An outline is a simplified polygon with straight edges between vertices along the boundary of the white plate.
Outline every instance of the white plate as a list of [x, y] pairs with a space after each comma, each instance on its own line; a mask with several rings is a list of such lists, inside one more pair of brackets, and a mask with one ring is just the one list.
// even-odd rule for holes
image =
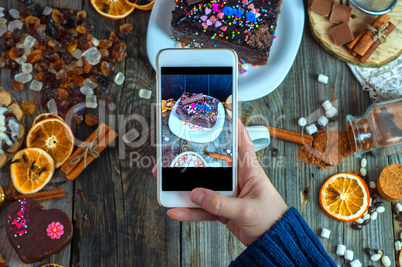
[[[254, 68], [250, 66], [247, 73], [239, 76], [238, 101], [251, 101], [265, 96], [273, 91], [280, 85], [287, 75], [296, 57], [302, 38], [305, 17], [304, 8], [302, 0], [287, 0], [282, 2], [276, 33], [277, 37], [273, 42], [268, 64]], [[170, 30], [171, 24], [171, 12], [174, 8], [174, 0], [156, 0], [152, 12], [149, 22], [147, 36], [147, 51], [149, 59], [155, 70], [155, 62], [157, 53], [162, 49], [169, 48], [174, 48], [174, 43], [171, 38], [172, 34]]]
[[172, 110], [169, 119], [168, 123], [169, 127], [173, 134], [174, 134], [180, 138], [193, 142], [198, 143], [208, 143], [214, 141], [220, 134], [223, 128], [225, 119], [225, 110], [220, 101], [218, 104], [218, 111], [217, 120], [213, 128], [194, 128], [192, 123], [187, 123], [183, 121], [177, 116], [176, 111], [178, 100]]

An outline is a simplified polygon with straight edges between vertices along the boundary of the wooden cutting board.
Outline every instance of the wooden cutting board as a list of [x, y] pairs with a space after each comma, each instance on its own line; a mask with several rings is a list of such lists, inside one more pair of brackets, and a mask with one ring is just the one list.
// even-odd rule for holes
[[[348, 49], [344, 46], [336, 46], [333, 41], [332, 37], [329, 30], [337, 25], [329, 22], [329, 17], [325, 17], [311, 10], [310, 7], [313, 0], [308, 0], [308, 12], [311, 31], [316, 39], [324, 48], [326, 50], [337, 58], [348, 63], [369, 67], [380, 67], [395, 59], [402, 54], [402, 1], [400, 0], [392, 11], [387, 14], [391, 17], [391, 22], [396, 25], [397, 28], [390, 34], [386, 43], [380, 45], [380, 46], [373, 54], [365, 64], [363, 64], [351, 55]], [[352, 8], [352, 17], [350, 20], [349, 24], [355, 36], [356, 36], [377, 18], [377, 16], [368, 15], [355, 8], [353, 5], [349, 4]], [[335, 3], [341, 4], [341, 0], [335, 0]]]

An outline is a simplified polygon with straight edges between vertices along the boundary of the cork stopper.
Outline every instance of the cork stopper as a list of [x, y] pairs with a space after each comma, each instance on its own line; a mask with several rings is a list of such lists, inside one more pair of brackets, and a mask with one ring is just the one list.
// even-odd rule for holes
[[0, 207], [1, 207], [5, 199], [5, 196], [3, 188], [0, 186]]
[[378, 191], [383, 198], [391, 202], [398, 201], [402, 199], [402, 164], [393, 164], [386, 167], [382, 172], [377, 182], [377, 187]]

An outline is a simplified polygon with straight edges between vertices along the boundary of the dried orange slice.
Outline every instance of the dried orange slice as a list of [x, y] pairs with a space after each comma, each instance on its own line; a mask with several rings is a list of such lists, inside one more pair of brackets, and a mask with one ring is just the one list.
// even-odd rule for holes
[[132, 6], [127, 3], [126, 0], [91, 0], [92, 5], [98, 13], [107, 18], [115, 20], [121, 19], [126, 17], [134, 11], [135, 7]]
[[28, 133], [27, 138], [27, 147], [41, 148], [51, 155], [55, 162], [55, 167], [58, 168], [69, 158], [73, 151], [74, 145], [74, 136], [71, 129], [65, 122], [60, 120], [57, 118], [51, 118], [40, 121], [34, 125]]
[[13, 184], [17, 191], [23, 194], [35, 193], [41, 190], [51, 179], [53, 175], [55, 168], [54, 160], [52, 158], [47, 152], [41, 149], [37, 148], [26, 148], [16, 153], [13, 158], [10, 166], [11, 172], [11, 176]]
[[126, 0], [127, 4], [128, 4], [138, 9], [143, 10], [151, 10], [153, 8], [155, 0]]
[[369, 209], [370, 197], [369, 190], [365, 182], [357, 175], [350, 173], [340, 173], [331, 177], [325, 182], [321, 188], [319, 198], [320, 204], [325, 213], [329, 216], [340, 221], [350, 222], [354, 221], [363, 216], [363, 214]]
[[33, 125], [34, 125], [40, 121], [44, 120], [45, 119], [52, 118], [56, 118], [61, 120], [64, 121], [62, 117], [54, 115], [55, 114], [49, 113], [43, 113], [39, 115], [38, 115], [33, 122], [32, 126]]
[[65, 267], [63, 266], [58, 264], [52, 263], [48, 263], [40, 266], [41, 267]]
[[162, 100], [162, 113], [166, 112], [168, 109], [165, 105], [166, 101], [167, 100]]

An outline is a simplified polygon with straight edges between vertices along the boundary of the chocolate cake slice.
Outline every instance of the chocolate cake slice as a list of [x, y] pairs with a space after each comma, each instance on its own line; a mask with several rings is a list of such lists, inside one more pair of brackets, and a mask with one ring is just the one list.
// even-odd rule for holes
[[209, 128], [213, 128], [215, 125], [217, 120], [219, 100], [215, 98], [201, 94], [190, 93], [186, 92], [180, 98], [177, 105], [176, 112], [179, 118], [183, 121], [188, 122], [204, 127]]
[[176, 6], [172, 13], [172, 19], [171, 23], [173, 36], [177, 41], [189, 44], [195, 44], [200, 47], [205, 48], [230, 48], [235, 50], [240, 58], [251, 64], [263, 65], [267, 63], [277, 24], [277, 21], [280, 10], [281, 0], [215, 0], [211, 1], [205, 0], [175, 0]]

